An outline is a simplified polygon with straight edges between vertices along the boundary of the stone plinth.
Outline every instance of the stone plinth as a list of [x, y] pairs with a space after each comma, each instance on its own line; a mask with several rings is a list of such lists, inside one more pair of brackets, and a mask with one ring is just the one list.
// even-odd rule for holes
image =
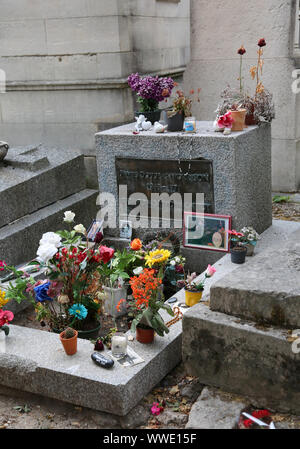
[[192, 160], [203, 158], [213, 162], [214, 208], [216, 214], [232, 215], [233, 221], [233, 227], [238, 229], [247, 225], [252, 225], [258, 232], [262, 232], [270, 226], [272, 221], [271, 200], [271, 144], [270, 125], [265, 125], [258, 127], [249, 127], [242, 132], [236, 132], [226, 136], [212, 131], [212, 122], [197, 122], [197, 134], [171, 133], [157, 134], [152, 130], [133, 136], [134, 124], [130, 124], [105, 131], [96, 134], [96, 153], [97, 159], [100, 191], [112, 193], [118, 200], [118, 190], [115, 163], [116, 157], [143, 159], [160, 159], [167, 164], [167, 160]]

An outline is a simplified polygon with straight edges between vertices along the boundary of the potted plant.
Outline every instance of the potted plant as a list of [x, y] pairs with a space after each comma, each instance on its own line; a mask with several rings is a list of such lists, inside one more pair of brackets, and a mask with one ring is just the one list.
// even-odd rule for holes
[[[156, 332], [160, 337], [169, 332], [169, 330], [159, 312], [162, 309], [166, 310], [171, 316], [175, 316], [170, 306], [164, 303], [164, 297], [160, 290], [162, 279], [157, 275], [157, 271], [151, 268], [144, 268], [142, 272], [139, 276], [135, 276], [130, 279], [130, 283], [132, 290], [133, 300], [129, 301], [128, 302], [129, 315], [133, 317], [131, 325], [131, 330], [136, 332], [136, 339], [141, 343], [148, 344], [153, 342], [154, 338], [154, 332]], [[117, 308], [121, 308], [122, 300], [118, 304]]]
[[47, 323], [52, 331], [59, 333], [66, 327], [72, 327], [78, 331], [79, 338], [92, 338], [98, 334], [100, 328], [99, 315], [101, 311], [101, 303], [97, 295], [101, 286], [97, 269], [101, 265], [107, 264], [114, 255], [114, 250], [100, 245], [100, 241], [95, 242], [93, 246], [90, 246], [88, 240], [83, 241], [83, 236], [87, 237], [87, 232], [81, 224], [72, 227], [75, 215], [72, 211], [66, 211], [64, 219], [70, 230], [44, 233], [37, 252], [38, 258], [31, 263], [37, 265], [47, 273], [47, 279], [36, 281], [28, 273], [18, 270], [12, 266], [5, 266], [6, 270], [14, 273], [16, 279], [14, 283], [10, 283], [6, 293], [8, 300], [13, 298], [19, 303], [23, 300], [30, 300], [35, 306], [37, 320]]
[[[190, 98], [185, 96], [182, 90], [177, 90], [175, 99], [173, 101], [173, 106], [171, 110], [166, 110], [165, 113], [166, 114], [165, 119], [166, 123], [168, 126], [168, 131], [174, 132], [183, 131], [184, 120], [186, 117], [190, 117], [192, 114], [191, 109], [193, 100]], [[198, 89], [198, 94], [197, 101], [200, 102], [199, 95], [201, 89]], [[191, 90], [190, 93], [192, 95], [194, 94], [194, 90]]]
[[250, 227], [245, 227], [241, 229], [241, 233], [244, 235], [242, 243], [247, 249], [246, 257], [247, 256], [251, 256], [254, 254], [254, 250], [257, 243], [257, 242], [260, 238], [259, 234], [253, 229], [255, 228], [248, 226]]
[[195, 280], [197, 276], [195, 272], [187, 275], [183, 281], [178, 281], [178, 286], [182, 288], [183, 287], [185, 291], [185, 302], [188, 307], [191, 307], [196, 304], [201, 300], [203, 291], [204, 290], [204, 286], [206, 279], [212, 277], [216, 271], [214, 267], [209, 264], [204, 274], [204, 278], [197, 282]]
[[77, 344], [78, 332], [72, 328], [68, 327], [67, 329], [62, 332], [61, 332], [59, 336], [65, 351], [67, 355], [74, 355], [77, 351]]
[[174, 86], [174, 82], [172, 78], [168, 77], [148, 76], [141, 77], [138, 73], [133, 73], [128, 78], [128, 84], [134, 93], [135, 91], [137, 95], [137, 101], [140, 105], [140, 111], [135, 113], [135, 115], [143, 114], [153, 125], [155, 122], [160, 120], [161, 111], [159, 108], [159, 102], [166, 100], [169, 97]]
[[244, 234], [235, 230], [230, 230], [228, 231], [227, 231], [230, 237], [230, 242], [231, 246], [230, 250], [231, 256], [231, 261], [234, 263], [239, 264], [243, 264], [245, 261], [247, 250], [247, 249], [243, 244]]

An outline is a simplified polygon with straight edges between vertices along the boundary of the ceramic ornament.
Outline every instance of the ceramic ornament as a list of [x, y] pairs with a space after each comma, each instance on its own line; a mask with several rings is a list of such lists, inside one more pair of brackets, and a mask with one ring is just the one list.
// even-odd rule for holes
[[148, 131], [151, 127], [152, 126], [151, 122], [147, 121], [147, 117], [142, 123], [142, 125], [141, 125], [143, 130], [146, 131]]
[[136, 121], [135, 128], [136, 132], [139, 132], [143, 130], [142, 125], [143, 121], [144, 123], [146, 119], [144, 115], [139, 115], [139, 117], [135, 117]]
[[155, 133], [165, 133], [163, 132], [167, 129], [168, 125], [162, 125], [161, 123], [157, 122], [155, 122], [154, 125], [154, 129]]

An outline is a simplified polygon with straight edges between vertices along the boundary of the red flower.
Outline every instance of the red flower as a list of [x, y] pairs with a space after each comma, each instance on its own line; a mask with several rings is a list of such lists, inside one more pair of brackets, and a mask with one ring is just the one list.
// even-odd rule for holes
[[262, 418], [270, 416], [270, 412], [268, 410], [264, 409], [262, 410], [254, 411], [252, 414], [252, 416], [258, 419], [262, 419]]
[[6, 266], [6, 263], [4, 261], [0, 260], [0, 271], [4, 271]]
[[137, 251], [141, 249], [142, 247], [142, 243], [140, 239], [136, 238], [137, 239], [132, 240], [130, 245], [132, 250]]
[[237, 230], [229, 230], [226, 232], [230, 235], [238, 237], [240, 236], [241, 237], [245, 236], [243, 235], [245, 234], [235, 231]]
[[262, 47], [266, 46], [266, 42], [264, 38], [261, 38], [258, 42], [258, 46], [261, 47]]
[[8, 323], [13, 320], [14, 316], [14, 315], [11, 311], [7, 310], [3, 311], [4, 310], [0, 310], [0, 327], [6, 324], [10, 324]]
[[251, 426], [255, 423], [250, 419], [247, 419], [243, 421], [243, 423], [244, 427], [248, 428], [253, 427]]
[[102, 241], [103, 237], [103, 236], [102, 232], [97, 232], [97, 233], [94, 239], [94, 242], [98, 244], [99, 243]]
[[234, 121], [233, 119], [230, 111], [227, 112], [227, 113], [222, 116], [220, 116], [217, 123], [219, 128], [231, 128]]
[[99, 249], [100, 255], [100, 259], [106, 264], [113, 258], [114, 254], [114, 250], [115, 249], [104, 246], [101, 246]]
[[241, 46], [238, 50], [237, 53], [242, 56], [246, 53], [246, 51], [244, 47], [245, 46]]

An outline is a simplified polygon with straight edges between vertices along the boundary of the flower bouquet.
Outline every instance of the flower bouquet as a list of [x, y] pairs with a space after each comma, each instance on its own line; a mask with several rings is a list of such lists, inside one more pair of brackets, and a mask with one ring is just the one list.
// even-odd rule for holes
[[[35, 306], [37, 320], [43, 325], [48, 324], [52, 331], [60, 332], [69, 326], [79, 331], [80, 336], [95, 333], [99, 328], [99, 314], [101, 310], [101, 302], [98, 298], [98, 292], [101, 287], [100, 276], [98, 270], [99, 266], [106, 266], [114, 255], [114, 250], [105, 246], [100, 246], [100, 237], [90, 246], [84, 226], [80, 224], [73, 227], [75, 214], [67, 210], [63, 219], [68, 225], [69, 230], [45, 233], [40, 241], [40, 245], [37, 251], [37, 259], [31, 264], [38, 264], [45, 272], [47, 279], [36, 281], [27, 272], [19, 271], [14, 267], [5, 265], [6, 270], [14, 273], [16, 280], [10, 283], [6, 293], [7, 299], [14, 299], [19, 303], [23, 300], [30, 300]], [[85, 235], [86, 241], [82, 240]]]
[[160, 111], [158, 108], [159, 103], [169, 97], [174, 86], [174, 82], [172, 78], [168, 77], [148, 76], [141, 77], [138, 73], [133, 73], [128, 78], [128, 84], [132, 90], [137, 94], [137, 101], [140, 105], [140, 111], [135, 114], [143, 113], [153, 125], [155, 121], [159, 121], [160, 115]]
[[[14, 316], [14, 315], [11, 311], [7, 310], [3, 310], [3, 308], [9, 301], [9, 300], [6, 296], [6, 295], [5, 291], [1, 290], [0, 291], [0, 330], [4, 332], [6, 336], [7, 335], [9, 334], [9, 326], [8, 328], [9, 323], [13, 320]], [[2, 261], [0, 261], [0, 271], [3, 271], [4, 269], [3, 267], [4, 265]]]
[[241, 233], [243, 233], [243, 235], [242, 244], [247, 247], [247, 251], [246, 255], [248, 256], [252, 256], [254, 252], [254, 249], [256, 245], [258, 240], [260, 239], [260, 235], [253, 229], [255, 228], [248, 226], [250, 227], [245, 227], [241, 229]]

